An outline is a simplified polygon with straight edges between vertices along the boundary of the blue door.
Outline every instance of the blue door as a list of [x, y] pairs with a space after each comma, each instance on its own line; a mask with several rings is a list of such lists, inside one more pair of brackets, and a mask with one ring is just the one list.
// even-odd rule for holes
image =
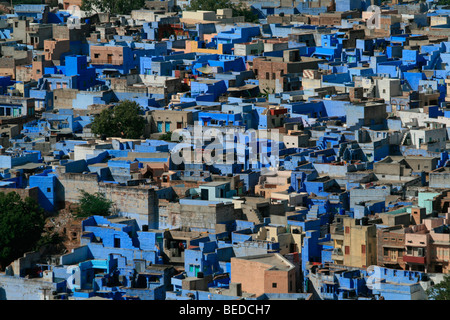
[[171, 122], [165, 122], [165, 132], [170, 132], [170, 126]]
[[162, 132], [162, 121], [158, 121], [160, 122], [157, 122], [157, 132]]

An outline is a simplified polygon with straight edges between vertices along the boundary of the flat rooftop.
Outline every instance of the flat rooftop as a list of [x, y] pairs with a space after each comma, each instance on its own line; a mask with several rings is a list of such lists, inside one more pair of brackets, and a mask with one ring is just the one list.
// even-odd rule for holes
[[237, 259], [250, 260], [269, 265], [269, 269], [271, 270], [275, 270], [288, 271], [294, 268], [294, 265], [293, 265], [281, 256], [278, 254], [267, 254], [263, 255], [259, 255], [251, 256], [240, 257]]

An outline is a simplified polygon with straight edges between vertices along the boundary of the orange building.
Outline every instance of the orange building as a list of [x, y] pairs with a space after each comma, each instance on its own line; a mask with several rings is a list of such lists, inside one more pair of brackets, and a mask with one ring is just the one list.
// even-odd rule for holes
[[243, 292], [252, 293], [258, 296], [264, 293], [296, 293], [296, 271], [294, 265], [278, 253], [267, 253], [269, 254], [231, 258], [231, 282], [236, 283], [241, 283]]
[[48, 39], [44, 40], [44, 50], [45, 60], [51, 61], [52, 60], [60, 60], [61, 54], [65, 53], [70, 51], [70, 40], [62, 39]]
[[124, 61], [123, 52], [125, 47], [119, 46], [91, 46], [91, 50], [90, 55], [92, 64], [106, 64], [119, 65], [123, 65]]

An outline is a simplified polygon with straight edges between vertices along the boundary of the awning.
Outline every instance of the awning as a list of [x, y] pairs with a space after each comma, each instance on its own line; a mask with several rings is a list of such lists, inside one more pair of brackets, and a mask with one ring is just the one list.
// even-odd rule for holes
[[41, 167], [45, 167], [48, 166], [44, 163], [25, 163], [27, 164], [17, 166], [13, 166], [12, 169], [13, 170], [18, 170], [22, 169], [27, 170], [33, 170]]
[[198, 68], [196, 70], [202, 73], [207, 74], [212, 74], [213, 72], [213, 68], [208, 65], [207, 66]]

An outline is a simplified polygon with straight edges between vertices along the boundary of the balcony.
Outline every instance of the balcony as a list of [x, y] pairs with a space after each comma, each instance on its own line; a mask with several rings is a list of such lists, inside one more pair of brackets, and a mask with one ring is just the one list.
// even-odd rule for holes
[[403, 261], [407, 263], [422, 264], [426, 264], [426, 257], [412, 256], [404, 255], [403, 257]]
[[332, 254], [331, 257], [332, 260], [335, 261], [343, 261], [344, 259], [344, 255], [340, 254]]
[[123, 59], [104, 59], [92, 58], [91, 60], [91, 64], [94, 65], [116, 65], [118, 66], [123, 65]]
[[344, 233], [342, 232], [336, 232], [331, 234], [331, 238], [334, 240], [344, 240]]
[[334, 261], [342, 261], [344, 260], [344, 256], [342, 250], [339, 248], [335, 248], [332, 253], [331, 258]]

